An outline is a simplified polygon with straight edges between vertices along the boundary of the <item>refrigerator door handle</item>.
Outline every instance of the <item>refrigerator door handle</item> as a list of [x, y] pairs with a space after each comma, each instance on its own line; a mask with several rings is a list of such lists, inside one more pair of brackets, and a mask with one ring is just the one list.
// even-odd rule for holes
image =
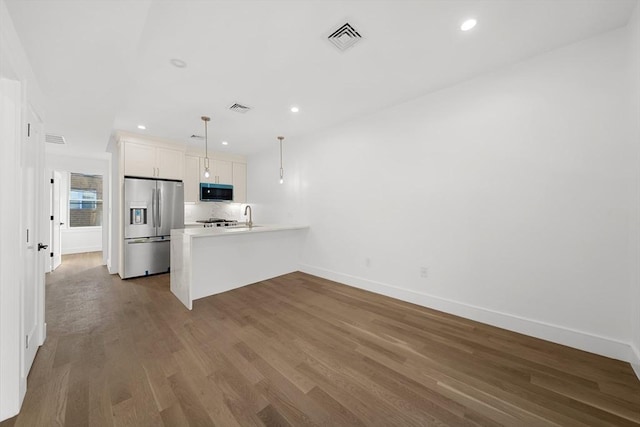
[[152, 201], [151, 205], [152, 215], [152, 226], [155, 227], [156, 225], [156, 202], [155, 198], [156, 192], [154, 188], [152, 191]]
[[158, 216], [158, 227], [161, 227], [161, 211], [160, 207], [162, 206], [161, 198], [162, 192], [161, 188], [157, 190], [158, 193], [157, 198], [157, 202], [158, 210], [157, 208]]

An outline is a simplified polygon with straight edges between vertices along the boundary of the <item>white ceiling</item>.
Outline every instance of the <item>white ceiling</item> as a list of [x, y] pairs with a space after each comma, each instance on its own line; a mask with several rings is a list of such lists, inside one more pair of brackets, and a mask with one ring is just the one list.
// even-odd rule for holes
[[[371, 1], [291, 1], [97, 0], [6, 0], [9, 12], [46, 98], [45, 112], [46, 132], [64, 135], [71, 151], [103, 152], [114, 128], [202, 145], [202, 141], [189, 140], [190, 134], [203, 134], [202, 114], [212, 116], [209, 128], [210, 149], [248, 154], [273, 146], [281, 134], [292, 144], [295, 138], [407, 100], [540, 53], [626, 24], [637, 2], [633, 0]], [[365, 39], [346, 52], [338, 52], [325, 38], [348, 20]], [[459, 30], [460, 24], [466, 17], [477, 17], [478, 26], [465, 34]], [[243, 115], [227, 109], [235, 101], [254, 108]], [[169, 63], [173, 57], [187, 62], [187, 68], [179, 69]], [[300, 106], [298, 115], [288, 111], [293, 104]], [[135, 128], [140, 122], [148, 126], [145, 132]], [[229, 140], [227, 148], [220, 145], [222, 140]]]

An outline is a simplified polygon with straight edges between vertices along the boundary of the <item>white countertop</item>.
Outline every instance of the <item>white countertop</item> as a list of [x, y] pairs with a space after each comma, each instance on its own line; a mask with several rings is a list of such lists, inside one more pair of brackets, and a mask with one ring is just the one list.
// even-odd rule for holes
[[224, 227], [194, 228], [176, 229], [172, 230], [172, 234], [177, 233], [183, 234], [187, 237], [214, 237], [234, 235], [239, 234], [258, 233], [278, 231], [302, 229], [310, 227], [306, 225], [284, 225], [280, 224], [276, 225], [258, 224], [254, 224], [251, 228], [243, 225], [234, 227]]

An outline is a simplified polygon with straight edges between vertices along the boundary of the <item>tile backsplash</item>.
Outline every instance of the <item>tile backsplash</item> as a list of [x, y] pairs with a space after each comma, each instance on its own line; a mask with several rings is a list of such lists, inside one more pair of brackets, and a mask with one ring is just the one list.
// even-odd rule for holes
[[185, 223], [193, 223], [197, 220], [202, 220], [210, 218], [221, 218], [231, 220], [245, 221], [242, 209], [245, 205], [240, 203], [216, 202], [206, 202], [208, 203], [185, 204], [185, 212], [184, 219]]

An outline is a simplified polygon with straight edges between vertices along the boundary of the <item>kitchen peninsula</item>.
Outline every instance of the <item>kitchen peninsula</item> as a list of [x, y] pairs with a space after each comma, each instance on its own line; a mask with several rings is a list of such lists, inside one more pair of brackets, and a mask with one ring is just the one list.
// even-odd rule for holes
[[267, 225], [253, 225], [253, 227], [211, 228], [199, 228], [177, 229], [171, 231], [171, 259], [170, 290], [190, 311], [194, 300], [237, 288], [298, 270], [300, 251], [308, 226]]

